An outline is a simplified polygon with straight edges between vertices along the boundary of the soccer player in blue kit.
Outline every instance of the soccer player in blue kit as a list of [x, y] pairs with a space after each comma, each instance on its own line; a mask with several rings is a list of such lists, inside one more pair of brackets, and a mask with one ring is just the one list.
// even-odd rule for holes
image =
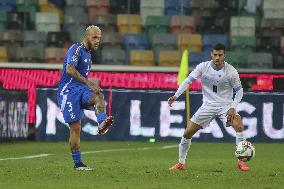
[[98, 134], [105, 134], [112, 126], [113, 120], [112, 116], [107, 116], [106, 111], [104, 97], [101, 91], [99, 83], [87, 79], [92, 63], [90, 51], [98, 49], [101, 38], [101, 31], [99, 27], [93, 25], [86, 28], [82, 43], [77, 43], [72, 45], [67, 52], [66, 55], [63, 66], [62, 77], [58, 85], [57, 100], [63, 114], [65, 122], [69, 124], [70, 128], [70, 135], [69, 142], [72, 154], [72, 158], [74, 162], [74, 168], [77, 170], [93, 170], [93, 168], [85, 165], [81, 159], [80, 144], [81, 120], [83, 116], [83, 109], [90, 109], [95, 111], [99, 125], [98, 128]]

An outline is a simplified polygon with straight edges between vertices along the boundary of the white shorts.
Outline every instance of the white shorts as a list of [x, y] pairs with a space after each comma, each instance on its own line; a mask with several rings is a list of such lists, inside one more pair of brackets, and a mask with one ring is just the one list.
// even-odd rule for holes
[[225, 127], [227, 120], [226, 112], [227, 114], [227, 112], [231, 107], [230, 103], [229, 105], [211, 106], [213, 105], [202, 104], [202, 105], [192, 117], [190, 120], [195, 123], [204, 128], [208, 127], [211, 121], [216, 118], [218, 117], [223, 123]]

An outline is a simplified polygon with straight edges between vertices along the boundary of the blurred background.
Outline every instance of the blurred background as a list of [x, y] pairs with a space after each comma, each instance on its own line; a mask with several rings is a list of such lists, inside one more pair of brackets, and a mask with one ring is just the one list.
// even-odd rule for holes
[[[60, 78], [60, 71], [67, 49], [75, 42], [80, 42], [85, 29], [89, 25], [98, 25], [102, 30], [101, 46], [96, 52], [92, 52], [94, 65], [90, 77], [99, 78], [107, 94], [107, 101], [116, 98], [112, 88], [127, 89], [143, 89], [172, 90], [171, 94], [177, 89], [176, 78], [183, 50], [187, 49], [189, 53], [189, 72], [200, 62], [210, 60], [210, 49], [217, 43], [223, 43], [227, 47], [226, 60], [238, 69], [245, 92], [256, 92], [256, 96], [264, 92], [279, 92], [276, 96], [272, 95], [272, 99], [282, 99], [284, 88], [284, 0], [278, 0], [0, 0], [0, 73], [1, 99], [5, 101], [6, 105], [2, 105], [2, 116], [6, 121], [8, 129], [12, 124], [8, 120], [10, 107], [9, 103], [19, 96], [18, 102], [23, 102], [24, 131], [35, 133], [36, 123], [42, 121], [40, 115], [48, 114], [48, 110], [40, 111], [39, 104], [55, 94], [56, 85]], [[201, 91], [200, 80], [190, 86], [191, 91]], [[49, 90], [43, 89], [47, 94], [40, 96], [43, 88], [53, 88]], [[109, 106], [109, 112], [114, 112], [115, 107]], [[13, 104], [16, 112], [20, 105]], [[144, 116], [148, 125], [152, 121]], [[122, 104], [111, 104], [121, 108]], [[256, 114], [262, 119], [262, 112]], [[277, 119], [283, 115], [278, 112]], [[158, 98], [167, 98], [170, 94]], [[12, 118], [19, 122], [20, 118]], [[47, 133], [55, 131], [47, 129]], [[261, 110], [263, 105], [257, 105]], [[151, 110], [147, 111], [151, 115]], [[278, 125], [282, 125], [280, 120]], [[55, 120], [54, 125], [58, 124]]]

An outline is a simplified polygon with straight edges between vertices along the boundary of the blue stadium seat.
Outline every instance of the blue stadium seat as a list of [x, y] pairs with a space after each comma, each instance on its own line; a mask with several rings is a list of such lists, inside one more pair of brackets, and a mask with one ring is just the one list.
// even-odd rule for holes
[[64, 9], [65, 1], [66, 0], [49, 0], [49, 2], [55, 5], [61, 9]]
[[200, 63], [202, 62], [211, 60], [210, 53], [208, 52], [190, 52], [189, 55], [189, 66], [194, 67], [195, 67]]
[[16, 5], [14, 0], [0, 0], [0, 11], [2, 11], [7, 12], [16, 11]]
[[181, 0], [183, 1], [177, 0], [165, 0], [165, 15], [169, 16], [178, 15], [189, 15], [189, 1], [187, 0]]
[[203, 51], [211, 51], [213, 46], [218, 43], [224, 44], [226, 48], [228, 47], [228, 43], [227, 38], [225, 35], [213, 34], [209, 34], [207, 35], [203, 35], [202, 41], [203, 47], [202, 46]]
[[125, 36], [124, 41], [125, 47], [127, 51], [128, 52], [132, 50], [145, 50], [149, 47], [146, 35], [142, 34], [128, 34], [126, 35]]

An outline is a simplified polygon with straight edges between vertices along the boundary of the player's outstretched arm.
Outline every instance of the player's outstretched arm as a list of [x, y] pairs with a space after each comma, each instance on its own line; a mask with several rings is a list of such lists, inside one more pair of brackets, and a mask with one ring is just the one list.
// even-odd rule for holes
[[174, 103], [174, 102], [185, 90], [191, 82], [195, 81], [195, 79], [193, 77], [189, 76], [182, 82], [182, 83], [179, 87], [174, 96], [171, 96], [168, 100], [168, 104], [171, 108], [172, 107], [172, 103]]
[[84, 77], [75, 69], [74, 65], [70, 64], [68, 64], [67, 67], [66, 71], [68, 75], [74, 79], [75, 80], [85, 84], [95, 91], [95, 92], [99, 92], [100, 88], [99, 84], [95, 82], [93, 82]]

